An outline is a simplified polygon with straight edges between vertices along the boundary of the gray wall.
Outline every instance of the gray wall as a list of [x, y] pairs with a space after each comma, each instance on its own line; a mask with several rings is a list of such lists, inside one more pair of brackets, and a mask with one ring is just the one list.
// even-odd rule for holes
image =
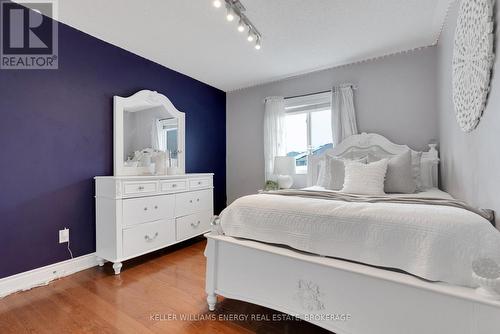
[[[500, 215], [500, 149], [500, 84], [498, 76], [494, 74], [487, 107], [479, 126], [472, 132], [468, 134], [461, 131], [456, 121], [452, 99], [451, 74], [451, 63], [453, 48], [454, 31], [456, 24], [458, 4], [454, 4], [450, 13], [438, 46], [438, 60], [439, 70], [438, 74], [439, 86], [439, 125], [441, 156], [441, 167], [442, 187], [454, 196], [476, 206], [495, 209]], [[498, 58], [495, 62], [494, 73], [500, 70]], [[500, 18], [500, 6], [496, 6], [496, 15]], [[498, 54], [499, 37], [497, 34], [496, 42]]]
[[359, 88], [355, 93], [355, 101], [359, 130], [363, 132], [373, 132], [380, 133], [396, 143], [407, 144], [415, 149], [424, 150], [429, 141], [438, 137], [437, 113], [436, 53], [438, 48], [432, 47], [404, 54], [390, 56], [379, 60], [317, 72], [278, 82], [227, 93], [226, 127], [227, 137], [227, 195], [229, 203], [241, 196], [254, 193], [263, 186], [264, 178], [263, 137], [263, 120], [264, 110], [263, 99], [270, 95], [291, 96], [328, 90], [335, 84], [349, 82], [357, 84]]

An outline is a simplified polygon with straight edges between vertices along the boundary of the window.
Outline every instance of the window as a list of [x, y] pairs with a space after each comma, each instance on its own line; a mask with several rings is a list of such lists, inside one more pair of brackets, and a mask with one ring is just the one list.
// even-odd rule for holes
[[307, 173], [307, 158], [309, 154], [320, 154], [325, 150], [333, 147], [332, 142], [331, 116], [330, 97], [330, 93], [321, 93], [287, 100], [286, 107], [286, 141], [287, 155], [295, 158], [296, 170], [297, 173]]
[[177, 159], [178, 149], [177, 136], [178, 138], [178, 126], [177, 122], [178, 122], [176, 118], [171, 118], [163, 120], [161, 123], [163, 128], [164, 134], [164, 146], [166, 149], [165, 151], [169, 152], [171, 159]]

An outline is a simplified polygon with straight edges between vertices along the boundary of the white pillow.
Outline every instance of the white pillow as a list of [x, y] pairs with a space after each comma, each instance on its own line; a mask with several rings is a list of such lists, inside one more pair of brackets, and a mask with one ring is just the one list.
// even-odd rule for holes
[[421, 179], [421, 164], [422, 152], [416, 152], [412, 151], [411, 156], [412, 166], [413, 176], [416, 183], [416, 190], [419, 191], [423, 191], [425, 187], [424, 186]]
[[[414, 171], [412, 167], [412, 159], [410, 149], [404, 153], [389, 158], [385, 181], [384, 190], [387, 193], [414, 193], [416, 190], [416, 181], [414, 177]], [[368, 162], [380, 161], [380, 159], [374, 155], [370, 154], [368, 156]]]
[[[419, 152], [411, 151], [411, 160], [412, 172], [414, 180], [416, 184], [416, 192], [422, 191], [428, 188], [432, 187], [432, 184], [430, 187], [422, 181], [421, 163], [422, 159], [422, 152]], [[382, 159], [382, 157], [376, 155], [370, 154], [372, 157], [372, 161], [376, 159]]]
[[345, 177], [345, 163], [348, 161], [354, 161], [359, 162], [364, 164], [368, 162], [366, 157], [361, 158], [353, 160], [349, 159], [345, 159], [333, 157], [326, 161], [326, 163], [329, 163], [329, 176], [330, 174], [329, 183], [327, 189], [339, 191], [343, 188]]
[[388, 159], [384, 159], [367, 164], [353, 161], [345, 161], [345, 176], [344, 185], [341, 191], [345, 193], [372, 195], [385, 195], [384, 186], [385, 176], [387, 171]]
[[420, 177], [421, 185], [420, 190], [426, 190], [434, 187], [433, 180], [433, 171], [435, 163], [434, 161], [430, 159], [426, 159], [422, 158], [421, 160], [420, 167]]
[[325, 154], [320, 160], [318, 166], [319, 170], [318, 177], [316, 184], [318, 186], [333, 190], [341, 190], [343, 186], [344, 180], [344, 161], [349, 161], [349, 160], [362, 162], [363, 163], [367, 163], [367, 156], [355, 160], [329, 156]]
[[324, 187], [326, 188], [329, 184], [329, 176], [327, 177], [329, 173], [329, 171], [327, 175], [327, 161], [328, 163], [326, 156], [325, 156], [320, 159], [320, 161], [318, 165], [319, 170], [318, 177], [316, 185], [319, 186]]

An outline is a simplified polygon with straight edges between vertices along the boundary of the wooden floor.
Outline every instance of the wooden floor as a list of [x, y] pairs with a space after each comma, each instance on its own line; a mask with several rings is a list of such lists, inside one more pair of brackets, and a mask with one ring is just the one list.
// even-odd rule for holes
[[272, 321], [272, 316], [281, 313], [243, 302], [220, 298], [216, 312], [208, 312], [204, 291], [205, 261], [203, 254], [205, 243], [202, 237], [198, 239], [162, 250], [125, 263], [120, 276], [115, 276], [109, 262], [103, 268], [95, 267], [56, 281], [46, 286], [8, 296], [0, 300], [0, 333], [181, 333], [326, 333], [326, 331], [306, 322], [293, 320], [283, 321]]

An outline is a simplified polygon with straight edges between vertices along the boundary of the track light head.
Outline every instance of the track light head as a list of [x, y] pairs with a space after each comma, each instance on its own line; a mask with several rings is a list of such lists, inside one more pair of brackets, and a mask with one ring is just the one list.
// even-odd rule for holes
[[233, 8], [231, 6], [227, 6], [227, 13], [226, 17], [227, 21], [232, 22], [234, 20], [235, 16], [235, 14]]
[[253, 42], [255, 38], [253, 33], [250, 28], [249, 31], [247, 39], [249, 42]]
[[214, 0], [213, 3], [212, 3], [215, 8], [220, 8], [222, 4], [221, 0]]
[[239, 32], [243, 32], [245, 29], [245, 24], [241, 18], [240, 18], [237, 29]]
[[261, 46], [261, 41], [259, 37], [256, 42], [255, 47], [256, 50], [260, 50], [262, 45]]

